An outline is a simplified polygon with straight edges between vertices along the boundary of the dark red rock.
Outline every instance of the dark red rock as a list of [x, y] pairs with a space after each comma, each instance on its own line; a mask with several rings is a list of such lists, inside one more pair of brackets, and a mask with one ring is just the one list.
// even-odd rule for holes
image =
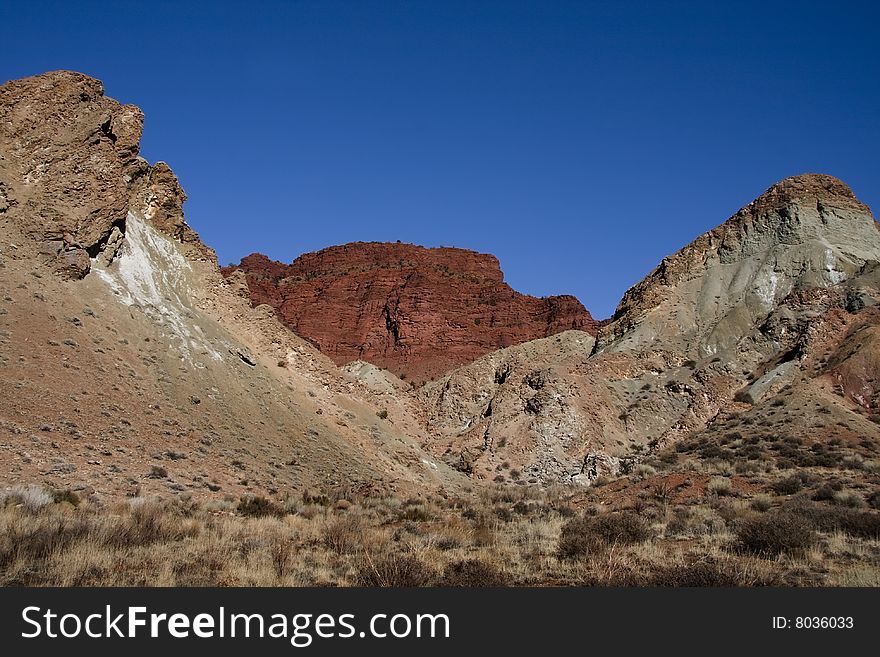
[[497, 349], [575, 328], [596, 334], [599, 324], [574, 296], [553, 296], [540, 299], [518, 293], [505, 283], [496, 257], [456, 248], [430, 248], [398, 243], [352, 243], [302, 255], [288, 266], [256, 253], [245, 257], [238, 266], [223, 268], [225, 277], [240, 269], [246, 274], [252, 304], [270, 304], [291, 330], [312, 342], [339, 365], [361, 358], [419, 383]]

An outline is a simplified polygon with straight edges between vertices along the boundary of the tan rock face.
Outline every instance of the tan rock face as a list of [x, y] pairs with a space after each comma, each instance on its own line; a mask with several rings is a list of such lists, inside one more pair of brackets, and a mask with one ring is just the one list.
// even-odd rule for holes
[[123, 223], [129, 208], [131, 182], [150, 168], [137, 156], [144, 115], [136, 107], [123, 105], [103, 95], [103, 86], [99, 81], [76, 73], [60, 71], [7, 83], [0, 88], [0, 181], [8, 208], [5, 212], [29, 241], [41, 248], [46, 256], [57, 259], [57, 268], [67, 276], [79, 279], [88, 272], [88, 253], [95, 250], [109, 236], [114, 225]]
[[238, 270], [246, 273], [253, 304], [267, 303], [275, 307], [284, 323], [299, 335], [310, 340], [338, 364], [364, 359], [414, 381], [426, 380], [494, 350], [572, 329], [595, 333], [599, 325], [574, 296], [557, 296], [540, 299], [520, 294], [505, 283], [496, 257], [456, 248], [430, 249], [407, 244], [379, 243], [353, 243], [303, 255], [287, 266], [257, 254], [246, 257], [239, 266], [223, 269], [228, 277]]
[[[62, 277], [80, 279], [90, 271], [90, 257], [95, 257], [123, 233], [129, 209], [148, 215], [159, 230], [180, 241], [198, 243], [196, 234], [184, 223], [182, 207], [186, 197], [169, 167], [162, 162], [153, 167], [137, 155], [144, 122], [142, 111], [133, 105], [125, 105], [105, 96], [101, 81], [71, 71], [57, 71], [0, 85], [0, 213], [20, 234], [21, 247], [27, 254], [48, 262]], [[202, 247], [205, 255], [213, 254]]]

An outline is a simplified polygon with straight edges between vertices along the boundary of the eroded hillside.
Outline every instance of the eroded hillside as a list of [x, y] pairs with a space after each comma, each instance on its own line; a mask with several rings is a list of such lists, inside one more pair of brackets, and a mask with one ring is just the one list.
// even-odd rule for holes
[[[838, 419], [839, 424], [873, 441], [880, 433], [862, 414], [876, 413], [875, 363], [880, 233], [870, 212], [841, 181], [822, 175], [803, 175], [780, 182], [725, 223], [664, 260], [658, 268], [625, 295], [612, 321], [600, 330], [597, 340], [574, 331], [494, 353], [429, 384], [417, 393], [426, 406], [428, 429], [440, 435], [435, 444], [438, 456], [462, 470], [503, 481], [588, 483], [598, 477], [625, 473], [652, 452], [727, 420], [750, 408], [773, 403], [779, 393], [795, 391]], [[790, 431], [805, 431], [814, 420], [809, 416], [791, 416]]]
[[277, 321], [268, 305], [252, 308], [240, 289], [222, 279], [213, 254], [186, 224], [181, 210], [185, 196], [167, 164], [150, 165], [137, 155], [143, 115], [104, 96], [100, 82], [79, 74], [58, 72], [6, 84], [0, 90], [0, 171], [2, 248], [0, 270], [2, 361], [0, 365], [0, 422], [5, 430], [2, 475], [6, 483], [33, 482], [84, 492], [98, 500], [137, 494], [233, 496], [252, 491], [280, 498], [324, 485], [369, 490], [455, 488], [463, 477], [438, 464], [418, 447], [424, 438], [395, 395], [371, 391]]

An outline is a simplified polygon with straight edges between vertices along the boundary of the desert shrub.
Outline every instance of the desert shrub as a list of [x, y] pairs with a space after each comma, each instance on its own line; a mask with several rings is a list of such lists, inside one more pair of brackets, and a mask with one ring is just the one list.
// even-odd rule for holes
[[870, 539], [880, 538], [880, 514], [872, 511], [836, 506], [828, 506], [817, 504], [803, 503], [789, 506], [790, 513], [795, 514], [817, 530], [826, 532], [841, 531], [852, 536]]
[[167, 478], [168, 474], [167, 470], [163, 467], [156, 465], [152, 465], [151, 470], [147, 477], [153, 479], [162, 479]]
[[411, 506], [406, 506], [398, 512], [398, 519], [401, 520], [416, 522], [426, 522], [431, 520], [433, 516], [428, 510], [419, 503], [419, 504]]
[[438, 538], [436, 542], [436, 545], [439, 550], [446, 551], [460, 548], [463, 544], [461, 539], [459, 537], [446, 535]]
[[291, 538], [284, 536], [275, 535], [270, 539], [269, 546], [269, 551], [275, 573], [279, 579], [284, 577], [287, 572], [291, 557], [293, 553], [293, 542]]
[[700, 448], [699, 451], [701, 458], [708, 460], [726, 460], [730, 461], [736, 459], [736, 454], [733, 450], [714, 444], [709, 444]]
[[880, 514], [873, 513], [868, 511], [860, 511], [853, 509], [841, 508], [836, 510], [837, 522], [840, 529], [850, 535], [870, 539], [880, 539]]
[[737, 524], [735, 531], [739, 546], [745, 551], [764, 556], [774, 556], [784, 553], [794, 553], [807, 548], [815, 542], [816, 538], [815, 532], [808, 522], [801, 517], [790, 513], [773, 513], [747, 519]]
[[330, 523], [324, 528], [322, 539], [325, 546], [332, 551], [338, 554], [345, 554], [355, 552], [359, 546], [363, 528], [360, 520], [357, 516], [347, 515]]
[[11, 522], [5, 523], [4, 530], [0, 535], [0, 571], [16, 560], [21, 559], [31, 562], [44, 560], [76, 543], [86, 540], [93, 533], [93, 527], [87, 519], [79, 515], [54, 514], [34, 517], [28, 516], [28, 521]]
[[692, 527], [692, 520], [693, 514], [689, 508], [684, 506], [677, 506], [673, 508], [673, 516], [666, 525], [665, 531], [668, 536], [677, 536], [684, 535], [690, 532]]
[[836, 492], [830, 485], [824, 485], [820, 487], [812, 494], [811, 499], [815, 501], [830, 501], [834, 499]]
[[765, 512], [769, 510], [772, 506], [772, 500], [769, 496], [763, 495], [756, 495], [752, 500], [750, 504], [752, 509], [761, 512]]
[[509, 507], [503, 506], [498, 506], [494, 508], [494, 514], [497, 518], [503, 522], [511, 522], [513, 519], [513, 513]]
[[458, 587], [496, 587], [510, 585], [507, 577], [492, 564], [478, 559], [470, 559], [451, 563], [445, 569], [442, 577], [439, 582], [439, 586]]
[[52, 495], [41, 486], [32, 484], [26, 486], [18, 485], [14, 486], [9, 492], [3, 495], [3, 501], [8, 504], [20, 505], [25, 510], [31, 513], [36, 513], [54, 501]]
[[614, 544], [626, 545], [645, 541], [651, 537], [651, 530], [643, 518], [631, 512], [624, 511], [593, 516], [582, 516], [568, 521], [563, 525], [558, 544], [558, 555], [563, 558], [578, 558], [603, 549]]
[[843, 506], [851, 508], [859, 508], [864, 507], [865, 503], [861, 495], [853, 491], [840, 491], [835, 493], [832, 499], [832, 503], [839, 506]]
[[141, 503], [134, 506], [128, 516], [119, 519], [107, 528], [104, 538], [105, 543], [116, 548], [137, 547], [163, 542], [171, 542], [194, 536], [198, 533], [198, 525], [186, 522], [165, 512], [158, 504], [148, 503]]
[[68, 488], [64, 490], [56, 490], [52, 492], [53, 502], [57, 504], [63, 503], [67, 503], [75, 507], [78, 507], [80, 503], [80, 499], [78, 495]]
[[679, 458], [677, 453], [673, 451], [666, 451], [659, 455], [660, 462], [665, 465], [673, 465], [677, 463]]
[[740, 461], [735, 464], [734, 469], [736, 473], [742, 475], [753, 474], [761, 471], [762, 467], [761, 462], [757, 461]]
[[632, 470], [632, 475], [635, 479], [640, 480], [656, 475], [657, 473], [656, 469], [650, 465], [642, 463], [640, 463]]
[[375, 559], [367, 554], [358, 564], [356, 582], [358, 586], [371, 587], [417, 587], [429, 585], [432, 578], [425, 564], [415, 557], [409, 555], [389, 554]]
[[869, 494], [866, 500], [869, 506], [874, 509], [880, 509], [880, 489], [878, 489]]
[[717, 496], [727, 496], [733, 494], [732, 485], [730, 479], [725, 477], [712, 477], [707, 484], [707, 488], [708, 492]]
[[521, 500], [515, 503], [513, 507], [513, 511], [520, 515], [528, 515], [533, 508], [526, 502]]
[[303, 503], [309, 505], [328, 506], [330, 503], [330, 498], [325, 493], [318, 493], [314, 494], [306, 488], [302, 494], [302, 499]]
[[754, 586], [777, 586], [781, 584], [778, 575], [773, 574], [760, 576], [751, 575], [729, 563], [720, 563], [714, 559], [709, 559], [685, 564], [660, 567], [651, 578], [650, 584], [655, 586], [668, 587], [731, 587]]
[[472, 507], [467, 507], [463, 509], [461, 514], [464, 519], [471, 520], [476, 520], [479, 515], [478, 511]]
[[791, 495], [800, 491], [803, 487], [803, 483], [800, 477], [793, 475], [773, 483], [770, 488], [779, 495]]
[[261, 496], [243, 496], [239, 501], [236, 510], [240, 515], [247, 517], [265, 517], [269, 516], [280, 517], [284, 515], [284, 509], [266, 498]]

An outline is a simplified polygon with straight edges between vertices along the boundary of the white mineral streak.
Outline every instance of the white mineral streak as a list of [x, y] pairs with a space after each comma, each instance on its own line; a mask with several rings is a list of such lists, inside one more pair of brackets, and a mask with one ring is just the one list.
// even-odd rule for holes
[[92, 263], [92, 270], [109, 286], [120, 301], [126, 305], [138, 308], [158, 324], [166, 328], [169, 334], [178, 339], [178, 347], [182, 358], [192, 361], [192, 354], [206, 352], [217, 361], [223, 357], [210, 346], [193, 320], [194, 312], [185, 300], [192, 297], [188, 281], [192, 269], [189, 263], [172, 242], [146, 223], [138, 213], [129, 212], [126, 221], [125, 237], [116, 259], [108, 266], [103, 268], [96, 258]]

